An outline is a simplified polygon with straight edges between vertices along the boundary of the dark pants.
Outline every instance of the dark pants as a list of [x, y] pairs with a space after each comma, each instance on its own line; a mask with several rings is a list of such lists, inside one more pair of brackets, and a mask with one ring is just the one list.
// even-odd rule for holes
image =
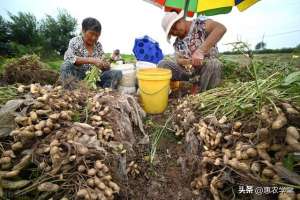
[[192, 74], [187, 71], [184, 67], [176, 63], [176, 61], [170, 60], [163, 60], [159, 62], [158, 67], [170, 69], [172, 72], [172, 80], [175, 81], [191, 81], [199, 85], [199, 88], [201, 92], [214, 88], [220, 84], [221, 80], [222, 63], [216, 58], [212, 58], [205, 60], [206, 64], [202, 66], [197, 70], [195, 70]]
[[[85, 78], [87, 69], [82, 68], [66, 62], [65, 61], [61, 67], [60, 79], [62, 83], [65, 88], [70, 88], [70, 85], [74, 82], [82, 80]], [[110, 88], [117, 89], [117, 87], [119, 83], [122, 78], [122, 72], [118, 70], [109, 70], [105, 71], [102, 71], [101, 75], [100, 76], [100, 81], [96, 85], [105, 88]]]

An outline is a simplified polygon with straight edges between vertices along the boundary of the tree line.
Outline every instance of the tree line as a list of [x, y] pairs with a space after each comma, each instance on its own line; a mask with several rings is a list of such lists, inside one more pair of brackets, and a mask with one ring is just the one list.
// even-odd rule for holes
[[34, 53], [40, 56], [45, 56], [47, 57], [52, 56], [63, 55], [67, 48], [69, 40], [76, 35], [77, 20], [73, 17], [65, 10], [58, 10], [58, 14], [54, 17], [47, 14], [43, 19], [39, 20], [31, 13], [27, 12], [19, 12], [15, 14], [8, 12], [8, 19], [6, 19], [0, 15], [0, 56], [18, 56], [26, 54], [30, 54]]
[[[267, 54], [284, 53], [300, 53], [300, 45], [299, 45], [294, 48], [288, 48], [272, 49], [262, 49], [260, 50], [256, 49], [252, 51], [252, 53], [257, 54]], [[226, 52], [222, 52], [222, 54], [229, 55], [241, 54], [239, 53], [241, 52], [235, 51], [224, 51]]]

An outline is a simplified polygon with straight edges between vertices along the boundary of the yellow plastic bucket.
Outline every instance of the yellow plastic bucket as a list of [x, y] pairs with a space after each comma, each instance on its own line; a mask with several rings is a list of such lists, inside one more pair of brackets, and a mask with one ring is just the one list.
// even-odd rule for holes
[[144, 110], [148, 113], [151, 114], [158, 114], [164, 112], [168, 104], [168, 98], [170, 86], [170, 81], [172, 74], [171, 75], [171, 70], [158, 68], [151, 68], [147, 69], [141, 69], [137, 71], [137, 75], [140, 93], [141, 101], [143, 105]]

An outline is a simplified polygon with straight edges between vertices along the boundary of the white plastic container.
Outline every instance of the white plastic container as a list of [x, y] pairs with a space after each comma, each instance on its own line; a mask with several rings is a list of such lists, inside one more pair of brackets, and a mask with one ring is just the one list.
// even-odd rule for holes
[[157, 65], [149, 62], [141, 61], [137, 61], [136, 64], [136, 69], [137, 71], [140, 69], [157, 68]]
[[128, 87], [118, 86], [118, 91], [123, 94], [132, 94], [136, 93], [136, 87]]
[[136, 81], [136, 73], [135, 69], [134, 64], [120, 64], [118, 65], [112, 65], [111, 68], [113, 70], [118, 70], [122, 71], [122, 79], [120, 83], [120, 86], [125, 87], [135, 87]]

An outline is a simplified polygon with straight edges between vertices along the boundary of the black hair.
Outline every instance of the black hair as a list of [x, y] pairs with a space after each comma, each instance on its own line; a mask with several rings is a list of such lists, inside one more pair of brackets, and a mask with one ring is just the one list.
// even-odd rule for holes
[[87, 30], [94, 31], [100, 33], [102, 28], [100, 23], [97, 19], [90, 17], [86, 18], [82, 21], [82, 30], [85, 31], [89, 31]]
[[179, 14], [179, 10], [173, 9], [171, 10], [170, 11], [170, 12], [174, 12], [178, 14]]

